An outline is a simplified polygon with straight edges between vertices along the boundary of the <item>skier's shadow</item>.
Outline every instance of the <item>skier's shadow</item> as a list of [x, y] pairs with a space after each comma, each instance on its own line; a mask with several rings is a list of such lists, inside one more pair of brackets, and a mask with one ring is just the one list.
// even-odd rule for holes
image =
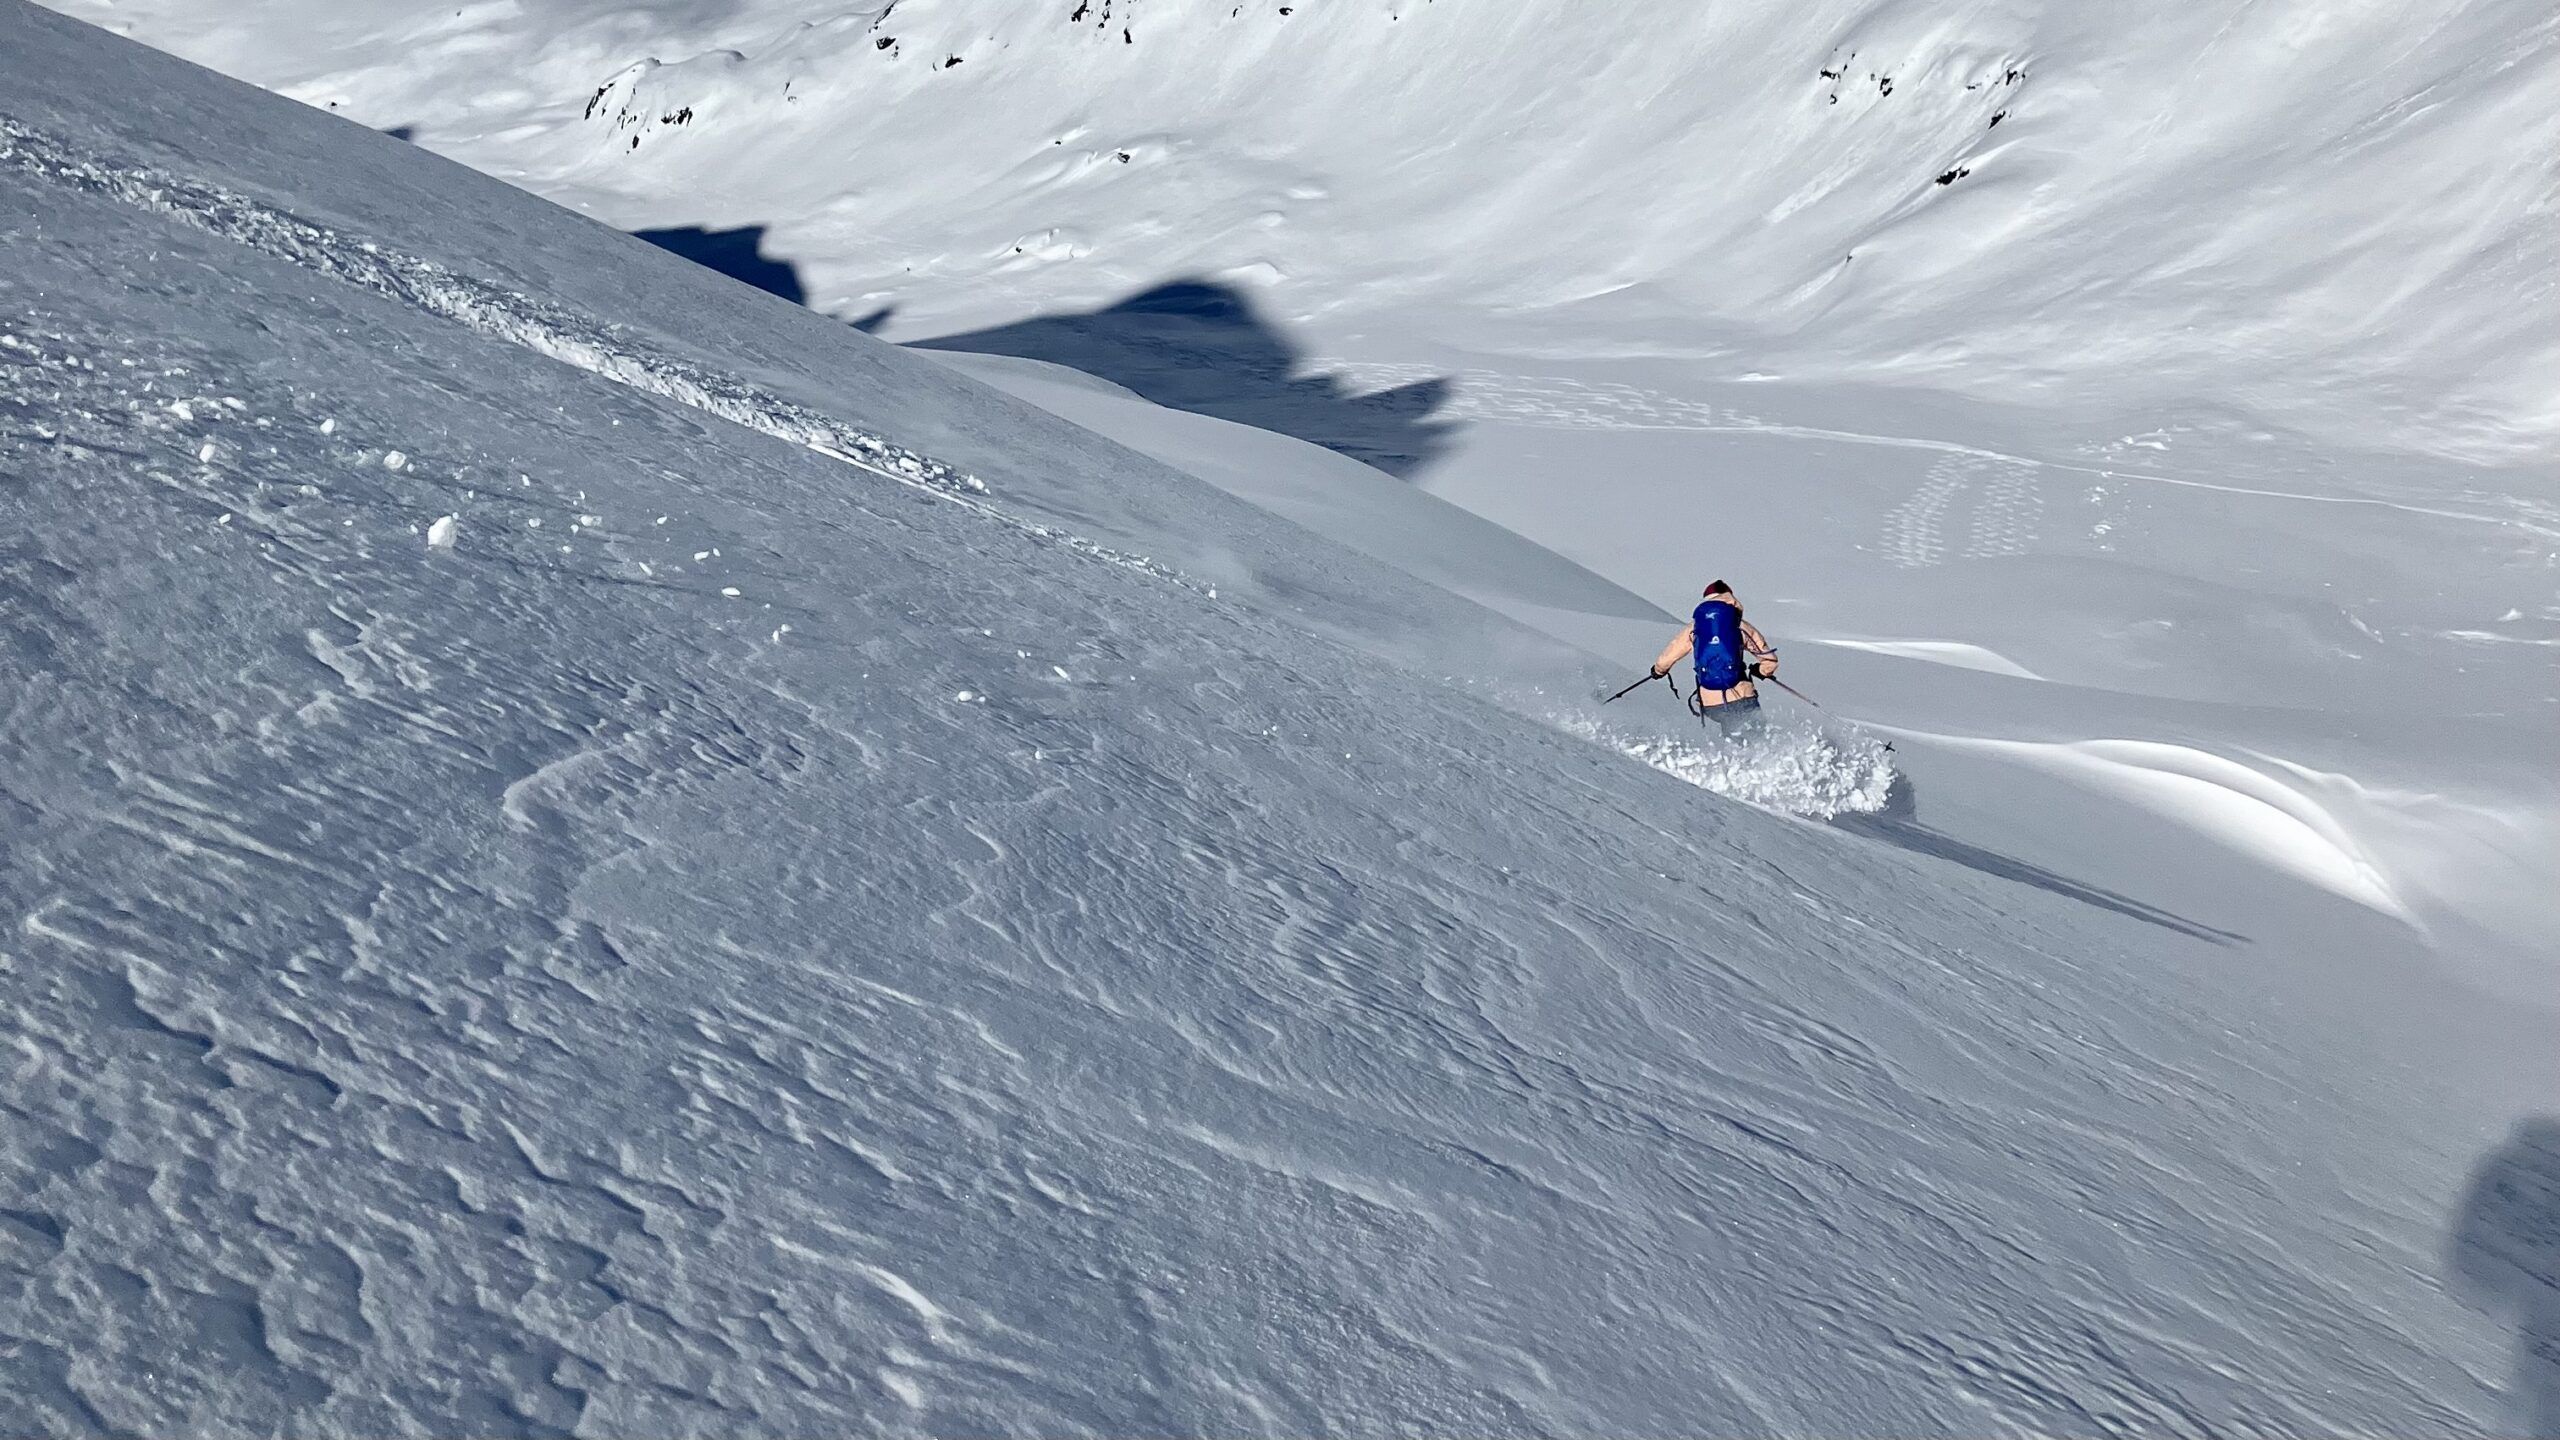
[[2472, 1177], [2448, 1241], [2448, 1256], [2456, 1285], [2482, 1305], [2512, 1313], [2517, 1331], [2512, 1393], [2523, 1436], [2560, 1440], [2560, 1117], [2538, 1116], [2518, 1121], [2504, 1145], [2484, 1159]]
[[1916, 791], [1908, 775], [1896, 774], [1881, 813], [1839, 815], [1830, 822], [1833, 826], [1914, 853], [1945, 860], [1988, 875], [2029, 886], [2221, 946], [2248, 942], [2246, 935], [2209, 926], [2124, 895], [2062, 875], [2029, 862], [1956, 839], [1918, 822]]

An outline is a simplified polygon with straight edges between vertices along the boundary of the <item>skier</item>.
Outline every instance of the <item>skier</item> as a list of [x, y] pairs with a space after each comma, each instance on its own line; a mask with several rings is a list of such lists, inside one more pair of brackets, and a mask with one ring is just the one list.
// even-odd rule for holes
[[1739, 599], [1724, 580], [1709, 583], [1688, 627], [1681, 630], [1658, 656], [1649, 673], [1656, 678], [1666, 677], [1683, 655], [1693, 655], [1696, 689], [1688, 699], [1693, 712], [1715, 722], [1726, 734], [1743, 733], [1757, 726], [1760, 703], [1754, 678], [1774, 678], [1778, 668], [1777, 650], [1744, 617]]

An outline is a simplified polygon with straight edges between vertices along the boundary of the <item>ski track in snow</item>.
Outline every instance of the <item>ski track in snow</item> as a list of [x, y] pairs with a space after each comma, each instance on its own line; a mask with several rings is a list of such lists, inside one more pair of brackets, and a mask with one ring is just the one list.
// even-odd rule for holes
[[1201, 586], [1154, 562], [1018, 515], [975, 497], [986, 487], [970, 475], [712, 371], [648, 350], [629, 337], [575, 313], [309, 222], [238, 194], [133, 165], [81, 154], [63, 141], [0, 115], [0, 163], [52, 183], [72, 186], [180, 221], [633, 388], [664, 397], [811, 450], [868, 474], [918, 490], [1100, 560], [1196, 590]]
[[1970, 542], [1961, 554], [1964, 559], [1987, 559], [2025, 553], [2034, 546], [2043, 499], [2035, 484], [2036, 467], [2028, 462], [1993, 459], [1976, 455], [1950, 455], [1934, 463], [1912, 495], [1885, 516], [1882, 549], [1901, 568], [1927, 568], [1948, 559], [1948, 511], [1978, 483], [1984, 488], [1973, 508]]
[[[1964, 469], [1941, 474], [1936, 466], [1910, 503], [1921, 508], [1908, 524], [1919, 532], [1908, 544], [1908, 553], [1944, 551], [1931, 533], [1930, 499], [1942, 490], [1949, 499], [1971, 479], [1993, 474], [1992, 512], [1976, 535], [1976, 547], [1988, 554], [2010, 554], [2033, 541], [2033, 513], [2042, 507], [2030, 478], [2038, 471], [2167, 485], [2250, 497], [2329, 505], [2368, 506], [2513, 530], [2548, 541], [2560, 540], [2560, 511], [2523, 497], [2495, 496], [2507, 513], [2485, 513], [2364, 495], [2333, 495], [2245, 486], [2169, 474], [2030, 457], [1955, 442], [1773, 422], [1750, 412], [1636, 385], [1517, 374], [1480, 368], [1444, 372], [1425, 365], [1344, 360], [1325, 367], [1348, 381], [1380, 388], [1430, 381], [1449, 381], [1449, 394], [1433, 418], [1549, 428], [1621, 431], [1651, 429], [1764, 435], [1941, 452]], [[1907, 551], [1901, 539], [1887, 539], [1897, 557]]]

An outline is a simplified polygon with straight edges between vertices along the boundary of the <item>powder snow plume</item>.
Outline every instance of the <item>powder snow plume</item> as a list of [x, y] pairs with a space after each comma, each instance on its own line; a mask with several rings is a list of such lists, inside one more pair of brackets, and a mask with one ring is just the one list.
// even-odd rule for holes
[[1702, 740], [1624, 734], [1591, 720], [1570, 720], [1565, 728], [1699, 787], [1764, 808], [1822, 819], [1845, 813], [1875, 813], [1884, 808], [1896, 774], [1883, 742], [1856, 730], [1787, 721], [1770, 723], [1749, 739], [1729, 740], [1712, 731]]

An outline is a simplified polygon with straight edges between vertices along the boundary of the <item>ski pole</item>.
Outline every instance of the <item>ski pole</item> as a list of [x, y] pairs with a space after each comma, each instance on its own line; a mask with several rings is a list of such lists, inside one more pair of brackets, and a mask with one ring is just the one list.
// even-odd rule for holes
[[1602, 703], [1611, 703], [1642, 686], [1649, 684], [1656, 679], [1668, 679], [1667, 675], [1657, 676], [1649, 672], [1647, 676], [1631, 684], [1606, 698]]
[[[1760, 677], [1778, 686], [1805, 703], [1818, 710], [1828, 710], [1791, 685], [1773, 676]], [[1886, 752], [1891, 753], [1895, 751], [1894, 745], [1889, 741], [1884, 741], [1881, 748]]]

